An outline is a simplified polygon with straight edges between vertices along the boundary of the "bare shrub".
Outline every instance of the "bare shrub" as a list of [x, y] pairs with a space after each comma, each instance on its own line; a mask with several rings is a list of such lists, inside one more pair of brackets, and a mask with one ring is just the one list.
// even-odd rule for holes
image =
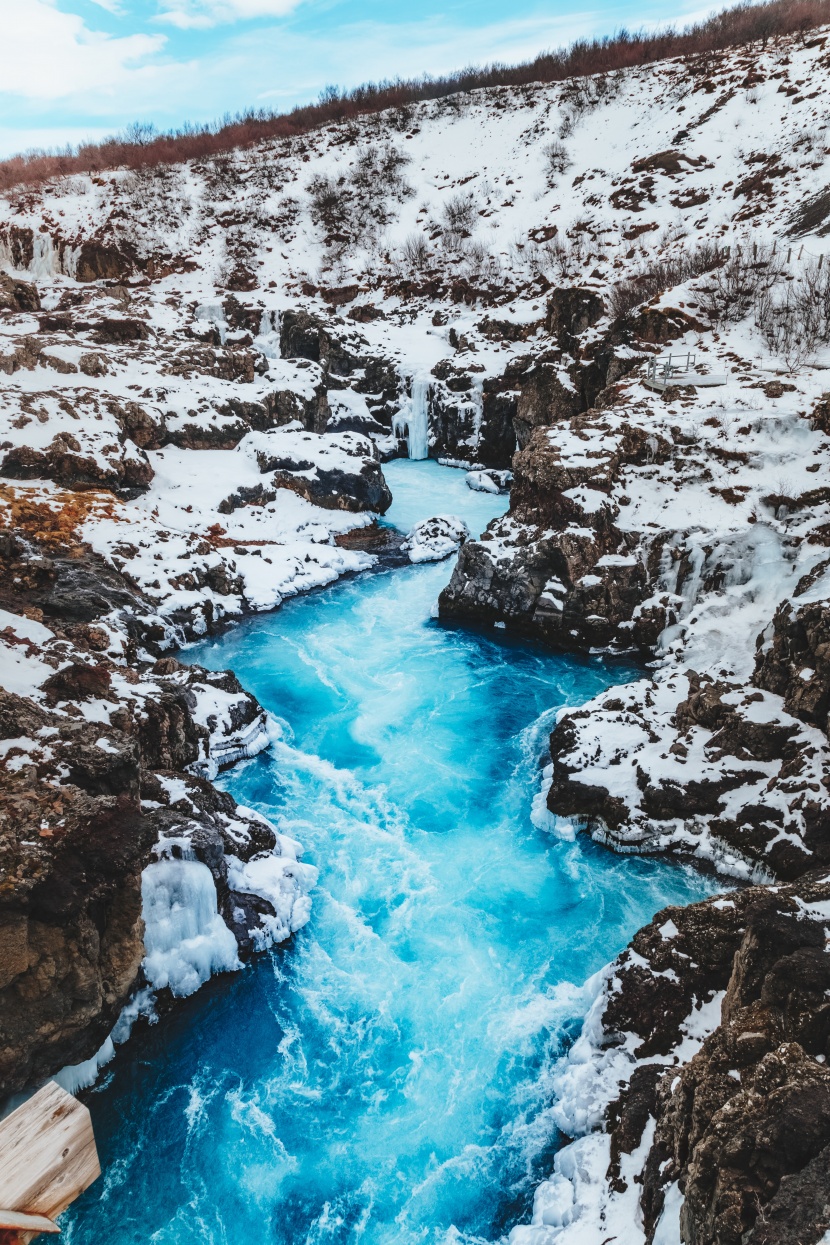
[[551, 140], [543, 149], [546, 170], [548, 177], [552, 178], [565, 172], [572, 162], [568, 154], [566, 146], [560, 140]]
[[700, 305], [713, 323], [740, 322], [750, 311], [764, 294], [784, 278], [784, 267], [781, 256], [771, 247], [765, 244], [739, 243], [732, 247], [725, 261], [712, 271], [709, 282], [700, 290]]
[[380, 147], [364, 147], [358, 151], [351, 174], [350, 179], [354, 186], [361, 190], [370, 191], [376, 194], [383, 192], [402, 198], [412, 192], [403, 175], [403, 170], [410, 162], [410, 158], [390, 143]]
[[754, 312], [755, 324], [771, 353], [781, 358], [790, 374], [798, 371], [815, 355], [817, 348], [830, 342], [830, 269], [824, 268], [815, 260], [810, 260], [794, 280], [781, 279], [766, 284], [759, 289], [754, 300]]
[[355, 241], [367, 241], [390, 222], [393, 216], [391, 205], [414, 193], [402, 174], [410, 159], [391, 144], [360, 149], [350, 169], [338, 175], [318, 175], [312, 178], [307, 187], [311, 200], [311, 215], [315, 223]]
[[345, 177], [336, 178], [326, 175], [317, 175], [311, 179], [307, 187], [311, 200], [311, 212], [314, 222], [328, 228], [333, 228], [346, 221], [348, 210], [348, 196], [349, 192]]
[[205, 183], [205, 194], [210, 199], [219, 199], [232, 196], [243, 181], [236, 159], [232, 153], [221, 153], [206, 161], [202, 169]]
[[60, 197], [82, 195], [89, 193], [90, 187], [89, 182], [83, 176], [68, 176], [59, 180], [53, 188], [52, 192], [55, 197]]
[[255, 185], [266, 191], [279, 191], [283, 190], [287, 177], [285, 167], [269, 154], [264, 155], [261, 159], [257, 160], [252, 167], [250, 180]]
[[616, 284], [610, 293], [609, 306], [612, 317], [617, 318], [626, 316], [637, 306], [661, 295], [666, 291], [693, 278], [717, 269], [717, 265], [722, 262], [724, 254], [715, 244], [704, 243], [692, 250], [681, 249], [673, 255], [647, 262], [634, 275]]
[[576, 116], [571, 110], [564, 110], [561, 115], [558, 131], [560, 139], [565, 139], [571, 136], [574, 130], [576, 123]]
[[401, 249], [403, 259], [408, 268], [423, 269], [428, 264], [429, 252], [426, 240], [422, 233], [413, 233], [406, 238]]
[[453, 234], [462, 234], [470, 232], [474, 223], [475, 211], [475, 202], [472, 195], [462, 193], [453, 196], [444, 204], [443, 213], [446, 230]]

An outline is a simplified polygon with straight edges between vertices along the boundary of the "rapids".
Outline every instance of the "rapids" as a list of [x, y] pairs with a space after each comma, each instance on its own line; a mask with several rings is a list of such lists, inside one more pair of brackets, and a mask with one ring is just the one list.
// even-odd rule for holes
[[[165, 1245], [404, 1245], [496, 1242], [523, 1216], [560, 1140], [551, 1118], [550, 1073], [585, 1011], [585, 980], [618, 952], [636, 929], [665, 904], [690, 902], [710, 892], [712, 884], [685, 866], [611, 854], [584, 837], [562, 838], [545, 815], [530, 816], [546, 742], [558, 708], [580, 703], [633, 671], [599, 661], [558, 656], [503, 635], [443, 627], [433, 617], [434, 602], [451, 573], [452, 561], [360, 576], [256, 617], [190, 651], [187, 658], [215, 668], [230, 667], [282, 724], [274, 749], [236, 767], [221, 780], [240, 802], [260, 809], [306, 847], [306, 860], [320, 869], [310, 922], [299, 934], [240, 973], [221, 974], [122, 1047], [90, 1099], [105, 1175], [63, 1218], [65, 1238], [73, 1245], [161, 1242]], [[395, 500], [386, 520], [403, 528], [435, 513], [459, 514], [478, 533], [507, 500], [467, 489], [462, 473], [427, 462], [394, 462], [385, 469]]]

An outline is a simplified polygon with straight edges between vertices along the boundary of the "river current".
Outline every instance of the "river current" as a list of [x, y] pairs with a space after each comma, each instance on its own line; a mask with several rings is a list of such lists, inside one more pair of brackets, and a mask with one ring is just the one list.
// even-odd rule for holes
[[[452, 569], [452, 560], [356, 577], [248, 621], [189, 652], [187, 660], [230, 669], [283, 724], [283, 742], [226, 774], [221, 782], [240, 802], [259, 809], [306, 846], [306, 860], [320, 869], [310, 922], [292, 940], [239, 973], [221, 975], [123, 1046], [89, 1098], [105, 1173], [62, 1221], [70, 1245], [148, 1245], [393, 1245], [478, 1245], [499, 1240], [529, 1212], [534, 1187], [548, 1173], [559, 1139], [551, 1117], [551, 1070], [577, 1029], [585, 1006], [583, 985], [662, 905], [695, 901], [711, 891], [711, 883], [685, 866], [611, 854], [584, 837], [562, 838], [544, 816], [530, 817], [548, 735], [560, 707], [580, 703], [633, 671], [596, 660], [564, 657], [492, 632], [443, 627], [433, 617], [435, 602]], [[395, 500], [386, 520], [404, 529], [435, 513], [459, 514], [477, 534], [507, 500], [467, 489], [463, 473], [428, 462], [394, 462], [385, 469]]]

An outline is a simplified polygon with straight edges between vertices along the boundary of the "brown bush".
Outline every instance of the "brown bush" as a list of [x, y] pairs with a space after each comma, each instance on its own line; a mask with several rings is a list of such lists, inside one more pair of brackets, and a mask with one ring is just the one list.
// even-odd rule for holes
[[621, 30], [611, 37], [578, 40], [568, 48], [549, 51], [528, 62], [512, 66], [500, 64], [466, 68], [448, 76], [366, 84], [345, 92], [326, 87], [318, 103], [296, 107], [288, 114], [279, 114], [264, 110], [250, 110], [216, 127], [187, 125], [177, 131], [157, 136], [149, 127], [129, 126], [125, 135], [62, 152], [31, 152], [0, 162], [0, 192], [19, 186], [36, 186], [58, 177], [81, 173], [94, 174], [120, 167], [136, 169], [191, 160], [206, 160], [267, 139], [295, 137], [332, 123], [391, 109], [394, 128], [408, 129], [413, 117], [412, 104], [426, 100], [438, 100], [480, 88], [556, 82], [622, 70], [676, 56], [694, 57], [757, 42], [765, 45], [772, 38], [806, 31], [828, 21], [828, 0], [771, 0], [758, 4], [747, 0], [680, 31], [670, 27], [653, 33]]

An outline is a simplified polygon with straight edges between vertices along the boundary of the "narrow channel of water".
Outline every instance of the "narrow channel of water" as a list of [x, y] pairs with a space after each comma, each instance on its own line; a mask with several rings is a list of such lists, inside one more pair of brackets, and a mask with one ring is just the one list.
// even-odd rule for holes
[[[440, 626], [431, 611], [453, 565], [449, 562], [359, 577], [250, 621], [191, 652], [190, 658], [214, 668], [231, 668], [285, 725], [282, 744], [229, 773], [223, 782], [241, 802], [261, 809], [306, 846], [306, 858], [321, 870], [311, 921], [293, 940], [242, 973], [217, 979], [122, 1049], [90, 1101], [106, 1174], [66, 1217], [70, 1245], [157, 1243], [168, 1245], [380, 1245], [496, 1242], [527, 1212], [534, 1187], [547, 1174], [558, 1139], [550, 1114], [551, 1068], [580, 1020], [584, 980], [618, 952], [633, 932], [666, 903], [690, 902], [711, 891], [711, 883], [686, 868], [607, 853], [582, 837], [570, 843], [533, 824], [530, 814], [542, 756], [557, 709], [583, 701], [631, 672], [510, 642], [501, 633], [481, 634]], [[403, 528], [434, 513], [457, 513], [478, 532], [506, 501], [466, 489], [463, 473], [425, 463], [399, 462], [387, 468], [395, 503], [387, 518]]]

